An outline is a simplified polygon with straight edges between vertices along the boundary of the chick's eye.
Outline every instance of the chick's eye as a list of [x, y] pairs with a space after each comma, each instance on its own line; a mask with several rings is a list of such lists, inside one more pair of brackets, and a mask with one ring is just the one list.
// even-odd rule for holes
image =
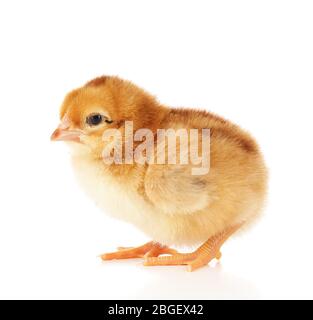
[[101, 124], [103, 120], [103, 116], [100, 114], [93, 114], [89, 116], [86, 119], [86, 123], [91, 126], [95, 126]]

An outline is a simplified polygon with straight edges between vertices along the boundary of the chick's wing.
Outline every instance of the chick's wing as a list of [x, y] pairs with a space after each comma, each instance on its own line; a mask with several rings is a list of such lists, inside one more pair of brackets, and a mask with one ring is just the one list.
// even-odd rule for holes
[[208, 207], [210, 200], [210, 185], [208, 175], [193, 175], [191, 171], [192, 169], [191, 165], [163, 165], [153, 164], [148, 167], [145, 179], [145, 192], [148, 198], [153, 205], [165, 213], [172, 214], [190, 214]]

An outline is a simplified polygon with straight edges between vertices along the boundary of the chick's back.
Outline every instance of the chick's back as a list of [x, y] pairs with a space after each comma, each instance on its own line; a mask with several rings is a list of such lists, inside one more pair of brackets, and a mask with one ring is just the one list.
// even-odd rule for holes
[[199, 129], [210, 128], [210, 164], [209, 173], [205, 175], [190, 175], [190, 165], [161, 165], [153, 164], [148, 167], [144, 183], [147, 197], [156, 208], [160, 210], [160, 214], [167, 215], [167, 223], [169, 227], [163, 227], [164, 232], [172, 233], [172, 242], [177, 242], [185, 244], [192, 244], [203, 241], [230, 226], [243, 223], [247, 225], [260, 215], [266, 193], [267, 171], [259, 147], [251, 136], [237, 126], [226, 120], [211, 113], [189, 109], [172, 109], [161, 124], [161, 128], [170, 128], [177, 129], [182, 128]]

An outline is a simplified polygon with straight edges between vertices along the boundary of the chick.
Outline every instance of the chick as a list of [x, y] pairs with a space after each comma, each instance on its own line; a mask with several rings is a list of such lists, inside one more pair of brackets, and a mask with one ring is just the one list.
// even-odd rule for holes
[[[101, 255], [102, 260], [137, 258], [143, 258], [145, 266], [170, 265], [187, 265], [187, 270], [192, 271], [205, 265], [215, 258], [221, 258], [220, 248], [227, 239], [240, 229], [251, 224], [260, 214], [266, 194], [267, 176], [266, 168], [258, 146], [250, 135], [232, 123], [212, 113], [191, 109], [171, 108], [160, 104], [154, 97], [130, 82], [117, 77], [103, 76], [90, 81], [82, 87], [71, 91], [65, 98], [60, 111], [61, 123], [51, 136], [52, 140], [67, 141], [70, 146], [73, 166], [81, 185], [97, 204], [115, 217], [132, 223], [151, 237], [152, 241], [139, 247], [121, 247], [115, 252]], [[147, 157], [147, 149], [140, 154], [139, 161], [126, 161], [127, 154], [126, 149], [131, 153], [141, 144], [138, 139], [126, 146], [132, 136], [125, 126], [130, 122], [134, 133], [143, 128], [148, 129], [151, 138], [156, 138], [161, 129], [185, 129], [189, 133], [195, 128], [200, 133], [192, 138], [197, 141], [196, 151], [203, 154], [208, 142], [199, 134], [209, 128], [210, 147], [209, 162], [209, 170], [201, 174], [192, 172], [195, 166], [190, 162], [170, 162], [170, 146], [167, 140], [150, 139], [151, 154]], [[104, 151], [113, 146], [123, 148], [118, 161], [105, 162]], [[171, 245], [182, 246], [200, 245], [197, 249], [189, 253], [180, 253], [170, 247]], [[190, 151], [191, 137], [186, 144], [178, 143], [173, 149], [186, 155]], [[104, 139], [104, 135], [107, 131], [120, 133], [119, 138]], [[156, 159], [159, 154], [166, 151], [165, 163], [157, 163]], [[110, 151], [107, 156], [111, 156], [116, 151]]]

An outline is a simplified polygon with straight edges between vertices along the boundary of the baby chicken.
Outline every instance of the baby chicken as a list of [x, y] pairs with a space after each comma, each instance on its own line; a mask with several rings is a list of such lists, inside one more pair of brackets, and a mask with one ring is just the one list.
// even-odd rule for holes
[[[266, 167], [257, 144], [249, 134], [230, 122], [212, 113], [191, 109], [175, 109], [162, 105], [152, 96], [130, 82], [117, 77], [103, 76], [90, 81], [82, 87], [71, 91], [65, 98], [60, 111], [61, 123], [51, 136], [52, 140], [67, 141], [71, 148], [72, 162], [78, 178], [85, 190], [98, 204], [115, 217], [125, 220], [135, 225], [151, 237], [152, 241], [139, 247], [122, 247], [116, 252], [101, 255], [102, 260], [137, 258], [143, 257], [145, 266], [172, 265], [187, 265], [187, 270], [192, 271], [207, 264], [212, 260], [221, 258], [220, 248], [227, 239], [242, 227], [249, 225], [259, 216], [265, 199], [267, 179]], [[191, 170], [195, 167], [190, 161], [174, 162], [171, 154], [179, 153], [188, 156], [192, 145], [203, 156], [209, 143], [209, 170], [195, 173]], [[179, 143], [172, 149], [166, 139], [157, 139], [161, 130], [185, 130], [189, 133], [198, 128], [198, 134], [188, 138], [188, 144]], [[140, 129], [151, 132], [144, 137], [151, 144], [145, 148], [141, 147], [141, 153], [137, 153], [137, 162], [128, 157], [145, 139], [131, 139]], [[169, 247], [173, 245], [200, 245], [199, 248], [189, 253], [180, 253]], [[166, 151], [165, 163], [156, 161], [157, 156]], [[106, 132], [121, 133], [108, 139], [104, 137]], [[205, 129], [209, 129], [209, 141], [202, 134]], [[131, 134], [126, 127], [130, 122], [132, 126]], [[123, 152], [116, 152], [118, 145]], [[118, 161], [105, 161], [113, 158]]]

